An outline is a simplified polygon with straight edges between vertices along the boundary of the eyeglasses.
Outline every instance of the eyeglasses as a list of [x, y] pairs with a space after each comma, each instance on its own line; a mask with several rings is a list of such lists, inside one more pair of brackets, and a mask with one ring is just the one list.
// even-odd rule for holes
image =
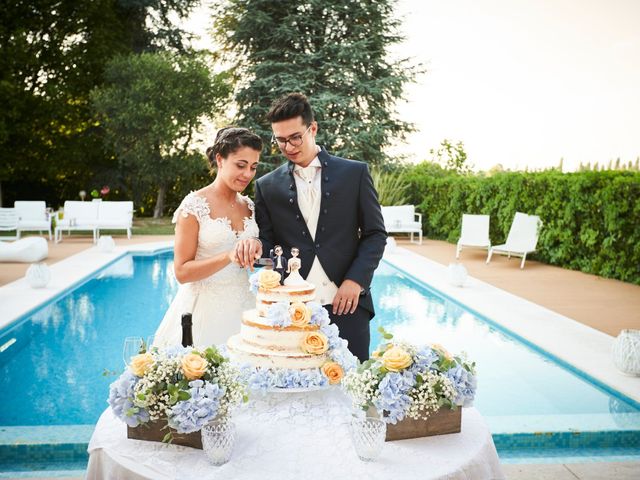
[[272, 140], [271, 138], [272, 143], [277, 143], [281, 149], [285, 149], [288, 142], [292, 147], [297, 147], [303, 144], [303, 138], [310, 129], [312, 125], [308, 125], [310, 126], [301, 134], [297, 134], [293, 135], [288, 138], [276, 137], [272, 135]]

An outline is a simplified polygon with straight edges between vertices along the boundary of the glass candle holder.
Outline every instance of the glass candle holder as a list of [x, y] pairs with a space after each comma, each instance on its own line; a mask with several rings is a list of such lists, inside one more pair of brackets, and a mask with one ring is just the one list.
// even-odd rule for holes
[[203, 450], [207, 458], [213, 465], [218, 466], [225, 464], [230, 460], [233, 450], [236, 438], [236, 431], [235, 424], [226, 420], [215, 420], [204, 426], [201, 431]]
[[375, 460], [380, 454], [385, 443], [386, 431], [386, 423], [382, 420], [370, 417], [360, 418], [355, 417], [351, 420], [350, 429], [351, 437], [356, 453], [361, 460], [367, 462]]

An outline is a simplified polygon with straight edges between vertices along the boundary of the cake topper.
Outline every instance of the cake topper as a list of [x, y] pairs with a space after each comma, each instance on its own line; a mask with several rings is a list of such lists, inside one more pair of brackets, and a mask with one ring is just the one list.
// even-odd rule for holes
[[284, 256], [282, 247], [276, 244], [270, 253], [271, 260], [273, 261], [273, 270], [279, 273], [281, 277], [281, 285], [284, 281], [285, 275], [285, 271], [288, 271], [287, 267], [288, 263], [287, 259]]
[[299, 253], [299, 249], [295, 247], [292, 247], [291, 252], [292, 258], [289, 259], [287, 263], [287, 270], [286, 270], [289, 274], [284, 281], [284, 285], [292, 286], [295, 285], [306, 285], [307, 283], [300, 274], [299, 270], [301, 267], [301, 261], [298, 257]]

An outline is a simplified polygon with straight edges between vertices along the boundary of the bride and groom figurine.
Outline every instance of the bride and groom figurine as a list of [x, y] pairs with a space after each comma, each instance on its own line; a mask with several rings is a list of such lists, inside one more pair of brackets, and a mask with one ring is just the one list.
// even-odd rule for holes
[[[301, 261], [298, 257], [299, 253], [299, 249], [294, 246], [291, 250], [291, 258], [287, 259], [283, 254], [283, 250], [280, 245], [276, 245], [271, 253], [271, 257], [273, 264], [273, 270], [279, 273], [281, 277], [281, 284], [289, 286], [299, 286], [308, 284], [300, 274], [299, 271], [301, 267]], [[285, 279], [285, 272], [289, 274]]]

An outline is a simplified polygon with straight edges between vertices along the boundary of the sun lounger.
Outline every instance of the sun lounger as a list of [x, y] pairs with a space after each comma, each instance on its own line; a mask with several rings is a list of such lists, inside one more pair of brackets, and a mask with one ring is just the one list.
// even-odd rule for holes
[[496, 253], [510, 256], [522, 256], [520, 268], [524, 267], [527, 254], [535, 252], [537, 244], [539, 230], [541, 226], [541, 222], [539, 217], [534, 215], [528, 215], [517, 211], [514, 217], [506, 242], [503, 244], [490, 247], [486, 263], [489, 263], [493, 254]]
[[490, 215], [479, 215], [463, 214], [461, 232], [460, 238], [457, 243], [456, 254], [456, 258], [459, 258], [461, 250], [465, 247], [487, 249], [491, 247], [491, 244], [489, 236], [489, 231]]

